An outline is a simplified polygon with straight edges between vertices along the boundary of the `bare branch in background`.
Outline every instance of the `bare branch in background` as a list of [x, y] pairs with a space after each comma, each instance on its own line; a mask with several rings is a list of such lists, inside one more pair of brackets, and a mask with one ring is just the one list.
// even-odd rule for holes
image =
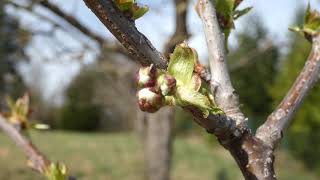
[[189, 38], [190, 35], [189, 34], [187, 27], [187, 16], [188, 0], [174, 0], [175, 6], [176, 7], [175, 14], [175, 25], [176, 25], [174, 34], [172, 35], [170, 39], [166, 44], [164, 50], [165, 48], [165, 50], [164, 54], [167, 56], [171, 53], [172, 53], [176, 45], [181, 43], [185, 40]]
[[33, 169], [41, 173], [44, 173], [46, 168], [52, 163], [34, 146], [30, 140], [23, 135], [2, 116], [0, 114], [0, 127], [5, 134], [10, 137], [25, 154], [28, 158], [29, 162], [28, 165]]
[[[16, 144], [24, 153], [27, 156], [28, 160], [28, 166], [29, 166], [33, 169], [41, 174], [45, 174], [45, 172], [51, 164], [50, 160], [43, 154], [39, 151], [35, 145], [31, 142], [31, 140], [26, 137], [16, 128], [11, 124], [1, 115], [0, 116], [0, 128], [7, 136], [13, 140]], [[68, 177], [69, 180], [77, 180], [73, 177]]]
[[295, 82], [285, 97], [275, 110], [269, 116], [266, 121], [258, 130], [256, 136], [262, 140], [271, 147], [274, 148], [281, 139], [284, 130], [290, 125], [294, 115], [297, 110], [301, 105], [305, 97], [315, 84], [319, 78], [320, 70], [320, 35], [313, 38], [313, 44], [312, 49], [303, 69], [297, 78]]

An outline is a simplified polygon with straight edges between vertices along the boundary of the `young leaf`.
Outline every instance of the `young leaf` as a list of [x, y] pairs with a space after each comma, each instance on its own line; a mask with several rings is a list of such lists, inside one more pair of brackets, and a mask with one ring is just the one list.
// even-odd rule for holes
[[207, 117], [209, 114], [209, 110], [211, 109], [211, 105], [210, 101], [207, 96], [203, 95], [200, 93], [194, 90], [188, 88], [182, 87], [178, 87], [177, 90], [176, 95], [178, 103], [179, 104], [182, 106], [186, 106], [190, 105], [195, 106], [200, 109], [203, 113], [204, 117]]
[[122, 11], [126, 11], [130, 9], [131, 9], [131, 8], [134, 4], [134, 0], [115, 0], [115, 2], [118, 8]]
[[312, 41], [312, 37], [320, 34], [320, 14], [319, 12], [315, 10], [311, 10], [310, 4], [308, 4], [307, 10], [304, 18], [304, 22], [303, 27], [294, 26], [288, 29], [290, 30], [298, 33], [301, 35], [305, 36], [306, 39], [310, 41]]
[[236, 10], [236, 9], [243, 0], [216, 0], [215, 6], [220, 27], [223, 32], [225, 36], [225, 46], [227, 53], [228, 51], [228, 38], [231, 32], [231, 30], [235, 28], [234, 21], [238, 18], [249, 12], [251, 9], [251, 7], [246, 8], [242, 10]]
[[173, 53], [170, 57], [170, 61], [168, 67], [168, 73], [174, 77], [177, 81], [177, 85], [179, 86], [188, 84], [192, 79], [193, 72], [194, 70], [194, 66], [198, 57], [197, 58], [197, 54], [195, 50], [189, 47], [184, 43], [181, 44], [176, 46], [176, 47]]
[[45, 173], [46, 177], [47, 175], [48, 180], [67, 180], [66, 171], [66, 166], [64, 164], [56, 163], [52, 163], [48, 168], [46, 172]]
[[132, 13], [133, 13], [132, 17], [134, 20], [138, 19], [148, 12], [149, 9], [147, 5], [146, 7], [146, 5], [141, 7], [136, 4], [134, 4], [132, 8]]
[[241, 10], [236, 10], [233, 14], [233, 16], [234, 20], [235, 20], [244, 15], [248, 13], [253, 7], [248, 7], [246, 8], [245, 8]]

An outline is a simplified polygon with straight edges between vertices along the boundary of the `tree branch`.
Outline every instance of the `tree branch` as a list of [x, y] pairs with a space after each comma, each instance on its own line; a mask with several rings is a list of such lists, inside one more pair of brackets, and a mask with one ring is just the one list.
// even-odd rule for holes
[[[24, 153], [27, 156], [28, 160], [28, 166], [40, 173], [40, 174], [44, 174], [46, 170], [50, 165], [51, 163], [49, 159], [38, 150], [36, 146], [17, 129], [9, 123], [8, 122], [1, 114], [0, 116], [0, 128], [7, 136], [13, 140], [16, 144]], [[73, 177], [69, 177], [68, 176], [69, 180], [77, 180]]]
[[211, 83], [213, 86], [214, 92], [213, 92], [217, 105], [224, 110], [228, 117], [230, 117], [236, 121], [237, 126], [246, 126], [246, 121], [245, 117], [241, 111], [240, 112], [240, 108], [238, 97], [231, 83], [228, 69], [227, 64], [226, 54], [224, 46], [224, 36], [220, 29], [214, 6], [212, 0], [199, 0], [197, 6], [197, 11], [202, 21], [205, 34], [207, 42], [209, 57], [209, 61], [211, 74]]
[[75, 18], [71, 15], [66, 13], [62, 10], [56, 5], [52, 3], [47, 0], [42, 0], [37, 3], [37, 4], [41, 5], [40, 6], [45, 8], [54, 14], [62, 19], [67, 22], [81, 32], [87, 36], [98, 42], [101, 46], [108, 41], [96, 33], [95, 33], [89, 29]]
[[136, 29], [134, 21], [125, 16], [114, 4], [112, 0], [84, 0], [87, 6], [93, 11], [100, 20], [110, 31], [120, 42], [129, 52], [133, 59], [139, 62], [143, 65], [155, 64], [158, 68], [165, 69], [167, 65], [167, 62], [164, 56], [158, 51], [155, 48], [145, 36]]
[[266, 121], [257, 131], [256, 136], [267, 144], [274, 149], [282, 137], [283, 131], [290, 125], [292, 120], [295, 113], [301, 105], [305, 97], [315, 84], [319, 78], [320, 68], [320, 35], [313, 37], [313, 44], [312, 49], [303, 69], [297, 78], [295, 82], [285, 97], [275, 110], [269, 116]]
[[0, 114], [0, 127], [4, 133], [12, 139], [17, 145], [26, 155], [27, 156], [30, 163], [28, 163], [29, 166], [40, 173], [44, 173], [47, 168], [51, 163], [32, 143], [29, 139], [24, 136], [14, 127], [2, 116]]
[[[86, 36], [96, 41], [103, 50], [107, 50], [113, 52], [114, 52], [128, 56], [127, 52], [123, 47], [118, 44], [114, 44], [110, 42], [106, 39], [104, 38], [100, 35], [90, 30], [87, 26], [83, 24], [77, 19], [74, 16], [63, 11], [61, 8], [47, 0], [39, 0], [41, 1], [35, 3], [42, 7], [53, 13], [53, 14], [69, 24], [74, 28]], [[8, 2], [17, 6], [17, 3], [10, 1]], [[56, 24], [58, 23], [53, 23]]]

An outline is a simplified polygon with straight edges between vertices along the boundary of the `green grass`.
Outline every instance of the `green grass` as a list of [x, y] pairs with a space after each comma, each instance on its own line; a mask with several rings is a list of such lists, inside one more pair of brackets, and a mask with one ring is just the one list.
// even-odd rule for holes
[[[62, 161], [67, 164], [71, 172], [82, 180], [142, 180], [144, 176], [144, 172], [143, 149], [138, 140], [133, 134], [89, 134], [58, 132], [47, 132], [45, 133], [32, 133], [32, 137], [34, 141], [41, 149], [45, 153], [54, 161]], [[220, 147], [214, 147], [206, 145], [201, 138], [193, 137], [178, 137], [175, 142], [172, 179], [175, 180], [219, 180], [226, 179], [233, 180], [242, 179], [239, 170], [231, 157], [225, 150]], [[32, 171], [26, 166], [26, 160], [24, 156], [7, 137], [0, 135], [0, 180], [41, 180], [43, 178]], [[285, 153], [281, 152], [276, 165], [280, 179], [289, 180], [297, 180], [304, 179], [313, 180], [320, 179], [311, 173], [306, 171], [300, 163], [294, 160]]]

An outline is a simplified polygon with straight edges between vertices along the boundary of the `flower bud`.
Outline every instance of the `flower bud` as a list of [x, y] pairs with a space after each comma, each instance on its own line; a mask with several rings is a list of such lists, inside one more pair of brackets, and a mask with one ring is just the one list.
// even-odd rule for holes
[[162, 95], [167, 96], [167, 95], [171, 95], [175, 92], [176, 86], [176, 80], [173, 76], [166, 74], [164, 74], [160, 76], [159, 77], [157, 82], [162, 94]]
[[136, 74], [136, 81], [138, 85], [138, 87], [153, 87], [156, 83], [157, 70], [155, 66], [153, 64], [147, 67], [141, 67], [137, 73]]
[[146, 87], [148, 88], [144, 88], [138, 91], [137, 95], [138, 97], [138, 103], [141, 110], [143, 111], [152, 113], [155, 112], [160, 109], [163, 105], [163, 97], [155, 88], [151, 87]]

